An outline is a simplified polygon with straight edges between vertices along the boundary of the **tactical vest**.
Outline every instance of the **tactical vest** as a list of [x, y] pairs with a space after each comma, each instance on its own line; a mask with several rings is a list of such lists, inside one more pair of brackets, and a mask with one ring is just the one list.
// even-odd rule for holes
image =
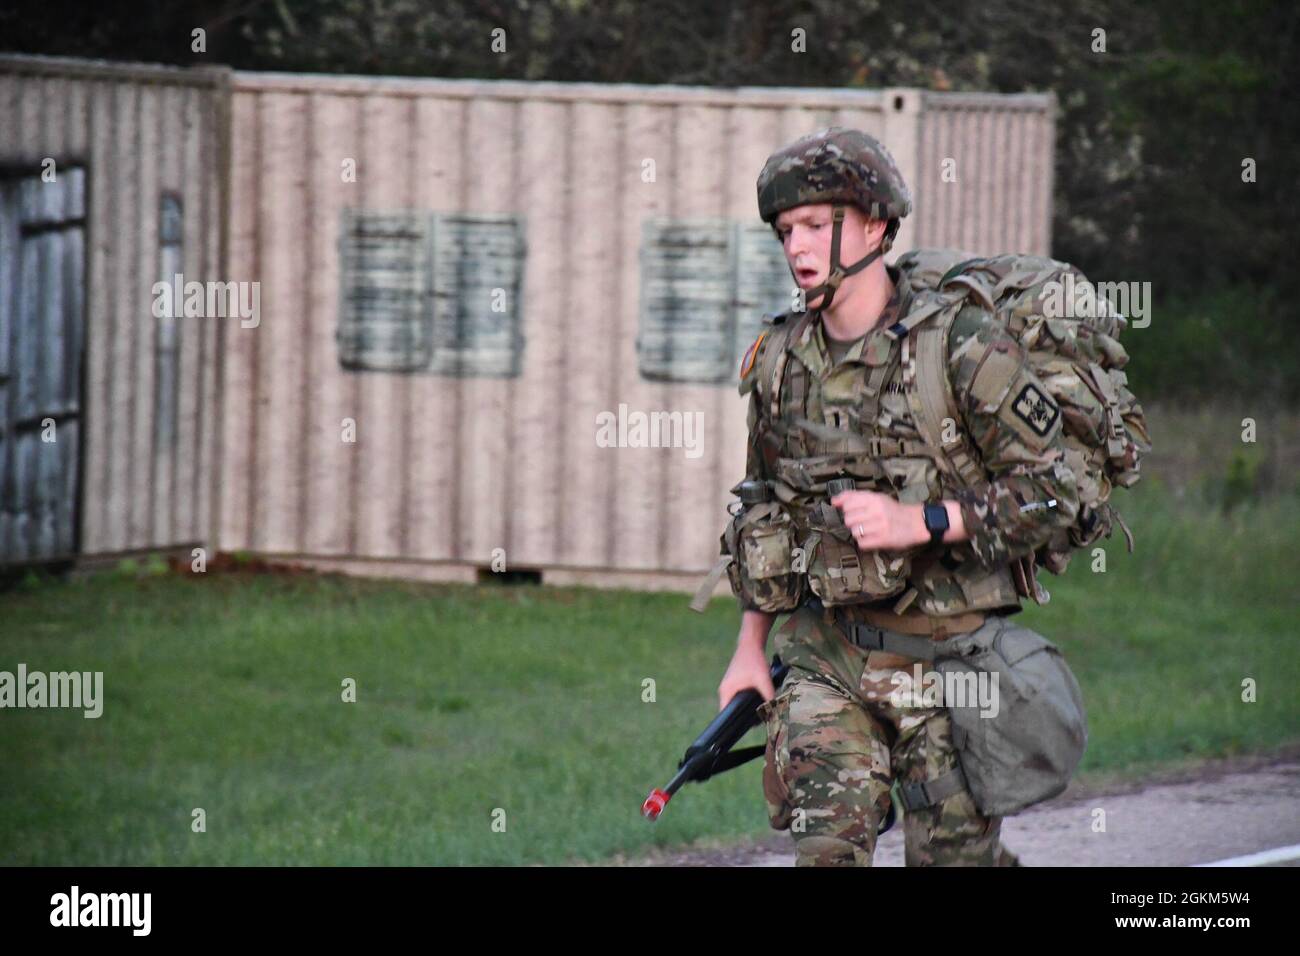
[[[792, 610], [812, 592], [826, 605], [874, 603], [900, 613], [910, 609], [936, 617], [1014, 607], [1026, 593], [1022, 570], [1020, 590], [1012, 567], [984, 568], [965, 543], [904, 553], [859, 552], [830, 498], [845, 489], [879, 491], [909, 505], [953, 497], [962, 485], [942, 465], [942, 452], [926, 443], [916, 423], [923, 411], [916, 380], [916, 331], [943, 310], [945, 301], [931, 295], [913, 297], [900, 275], [900, 308], [892, 326], [874, 329], [832, 368], [819, 313], [778, 316], [773, 320], [755, 372], [741, 384], [757, 390], [760, 413], [750, 440], [757, 444], [767, 478], [766, 501], [755, 498], [724, 533], [722, 565], [730, 574], [734, 591], [764, 612]], [[782, 512], [777, 523], [748, 521], [755, 513], [774, 514]]]

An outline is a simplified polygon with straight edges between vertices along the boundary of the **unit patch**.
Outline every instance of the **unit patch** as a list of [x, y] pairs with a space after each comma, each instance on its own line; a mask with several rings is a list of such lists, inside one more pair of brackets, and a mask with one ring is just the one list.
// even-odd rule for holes
[[1047, 437], [1060, 414], [1058, 406], [1034, 384], [1026, 383], [1014, 400], [1012, 407], [1014, 414], [1024, 422], [1040, 437]]
[[759, 335], [755, 341], [746, 352], [742, 360], [740, 371], [740, 378], [743, 379], [748, 375], [753, 366], [759, 347], [767, 333], [765, 332]]

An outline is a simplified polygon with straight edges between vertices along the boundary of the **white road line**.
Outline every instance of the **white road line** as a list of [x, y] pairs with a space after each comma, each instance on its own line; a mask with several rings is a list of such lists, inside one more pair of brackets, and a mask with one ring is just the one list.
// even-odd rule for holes
[[1221, 867], [1258, 866], [1300, 858], [1300, 844], [1272, 849], [1252, 854], [1196, 865], [1202, 867]]

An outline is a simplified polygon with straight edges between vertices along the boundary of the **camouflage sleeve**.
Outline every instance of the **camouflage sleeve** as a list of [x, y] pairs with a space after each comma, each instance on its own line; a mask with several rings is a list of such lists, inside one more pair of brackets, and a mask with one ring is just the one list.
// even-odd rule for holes
[[767, 480], [767, 476], [758, 440], [759, 397], [758, 390], [750, 390], [747, 417], [747, 449], [745, 473], [745, 479]]
[[[747, 427], [745, 480], [767, 480], [767, 475], [759, 444], [759, 423], [761, 412], [761, 391], [757, 386], [760, 362], [766, 336], [760, 335], [742, 358], [739, 373], [738, 391], [741, 396], [748, 396], [747, 415]], [[741, 612], [760, 609], [750, 595], [746, 594], [738, 575], [733, 573], [729, 578]], [[724, 533], [722, 554], [729, 553]], [[741, 561], [742, 555], [732, 554], [733, 561]]]
[[742, 358], [739, 375], [738, 392], [742, 397], [748, 395], [747, 428], [747, 451], [745, 479], [767, 479], [759, 444], [759, 430], [761, 391], [757, 386], [761, 361], [768, 337], [766, 333], [760, 335]]
[[1079, 507], [1075, 478], [1065, 460], [1060, 409], [1029, 365], [1024, 350], [993, 316], [977, 306], [966, 306], [955, 320], [949, 338], [949, 369], [955, 398], [965, 427], [992, 479], [987, 483], [955, 494], [974, 554], [986, 566], [1003, 565], [1032, 552], [1048, 541], [1054, 530], [1073, 524]]
[[[761, 455], [758, 447], [757, 432], [760, 399], [758, 390], [751, 386], [749, 390], [746, 471], [744, 480], [765, 480], [766, 476]], [[761, 610], [751, 595], [747, 594], [740, 584], [738, 576], [732, 576], [732, 592], [736, 596], [740, 612]], [[732, 554], [733, 561], [743, 560], [742, 554]], [[750, 378], [756, 378], [758, 373], [752, 373]]]

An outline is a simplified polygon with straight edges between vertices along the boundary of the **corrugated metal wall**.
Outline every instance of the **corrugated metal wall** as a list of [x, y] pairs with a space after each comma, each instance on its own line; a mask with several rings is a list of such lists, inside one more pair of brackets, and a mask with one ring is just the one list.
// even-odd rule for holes
[[[53, 157], [59, 169], [80, 165], [86, 169], [85, 349], [82, 388], [83, 427], [80, 502], [80, 552], [89, 556], [200, 542], [210, 538], [209, 497], [213, 479], [218, 328], [211, 319], [181, 319], [159, 339], [160, 322], [151, 315], [152, 287], [164, 269], [179, 261], [187, 278], [212, 279], [220, 274], [221, 180], [226, 72], [121, 66], [66, 60], [0, 56], [0, 167], [39, 173], [41, 160]], [[180, 251], [160, 252], [159, 239], [164, 195], [182, 210]]]
[[[688, 375], [673, 354], [699, 330], [674, 328], [672, 309], [687, 317], [701, 276], [669, 266], [652, 302], [645, 293], [641, 264], [675, 254], [655, 236], [706, 242], [731, 271], [700, 295], [730, 326], [705, 331], [714, 348], [745, 347], [750, 301], [766, 293], [735, 278], [756, 259], [754, 177], [774, 147], [830, 123], [862, 127], [888, 143], [918, 199], [897, 243], [1045, 252], [1050, 238], [1052, 98], [783, 89], [740, 90], [237, 74], [0, 56], [0, 166], [34, 170], [45, 156], [86, 168], [86, 336], [80, 549], [91, 556], [194, 542], [306, 559], [354, 570], [468, 579], [502, 548], [509, 568], [541, 568], [551, 582], [617, 580], [632, 586], [682, 585], [712, 561], [730, 487], [743, 469], [744, 404], [705, 362]], [[254, 329], [233, 318], [154, 319], [151, 286], [177, 262], [188, 280], [259, 283], [261, 319]], [[702, 415], [700, 455], [682, 448], [602, 447], [597, 438], [598, 415]], [[500, 324], [478, 300], [496, 284], [510, 293]], [[398, 223], [407, 252], [373, 245], [386, 224]], [[388, 310], [370, 329], [356, 317]]]
[[[721, 90], [235, 74], [232, 110], [231, 278], [261, 282], [261, 322], [255, 330], [223, 325], [226, 352], [219, 546], [329, 560], [358, 571], [377, 558], [394, 573], [467, 575], [503, 548], [509, 568], [543, 568], [549, 581], [600, 580], [615, 570], [630, 584], [681, 584], [712, 561], [730, 487], [744, 471], [745, 409], [733, 386], [650, 380], [641, 374], [636, 347], [641, 318], [639, 267], [647, 220], [755, 221], [754, 178], [773, 148], [830, 122], [863, 128], [889, 144], [916, 193], [918, 215], [906, 222], [898, 246], [949, 244], [979, 250], [1047, 251], [1052, 121], [1049, 97], [964, 97], [903, 91]], [[522, 299], [509, 305], [524, 332], [517, 377], [346, 370], [340, 362], [340, 239], [346, 218], [356, 212], [513, 215], [521, 221], [526, 245]], [[703, 414], [702, 454], [692, 459], [683, 448], [608, 448], [597, 445], [597, 416], [627, 411]], [[941, 160], [955, 158], [956, 182], [944, 182]], [[355, 421], [355, 441], [344, 441], [344, 420]]]
[[916, 189], [916, 246], [954, 246], [985, 254], [1010, 250], [1039, 255], [1050, 254], [1055, 97], [1038, 94], [1006, 95], [924, 93], [922, 99], [917, 165], [921, 176]]

